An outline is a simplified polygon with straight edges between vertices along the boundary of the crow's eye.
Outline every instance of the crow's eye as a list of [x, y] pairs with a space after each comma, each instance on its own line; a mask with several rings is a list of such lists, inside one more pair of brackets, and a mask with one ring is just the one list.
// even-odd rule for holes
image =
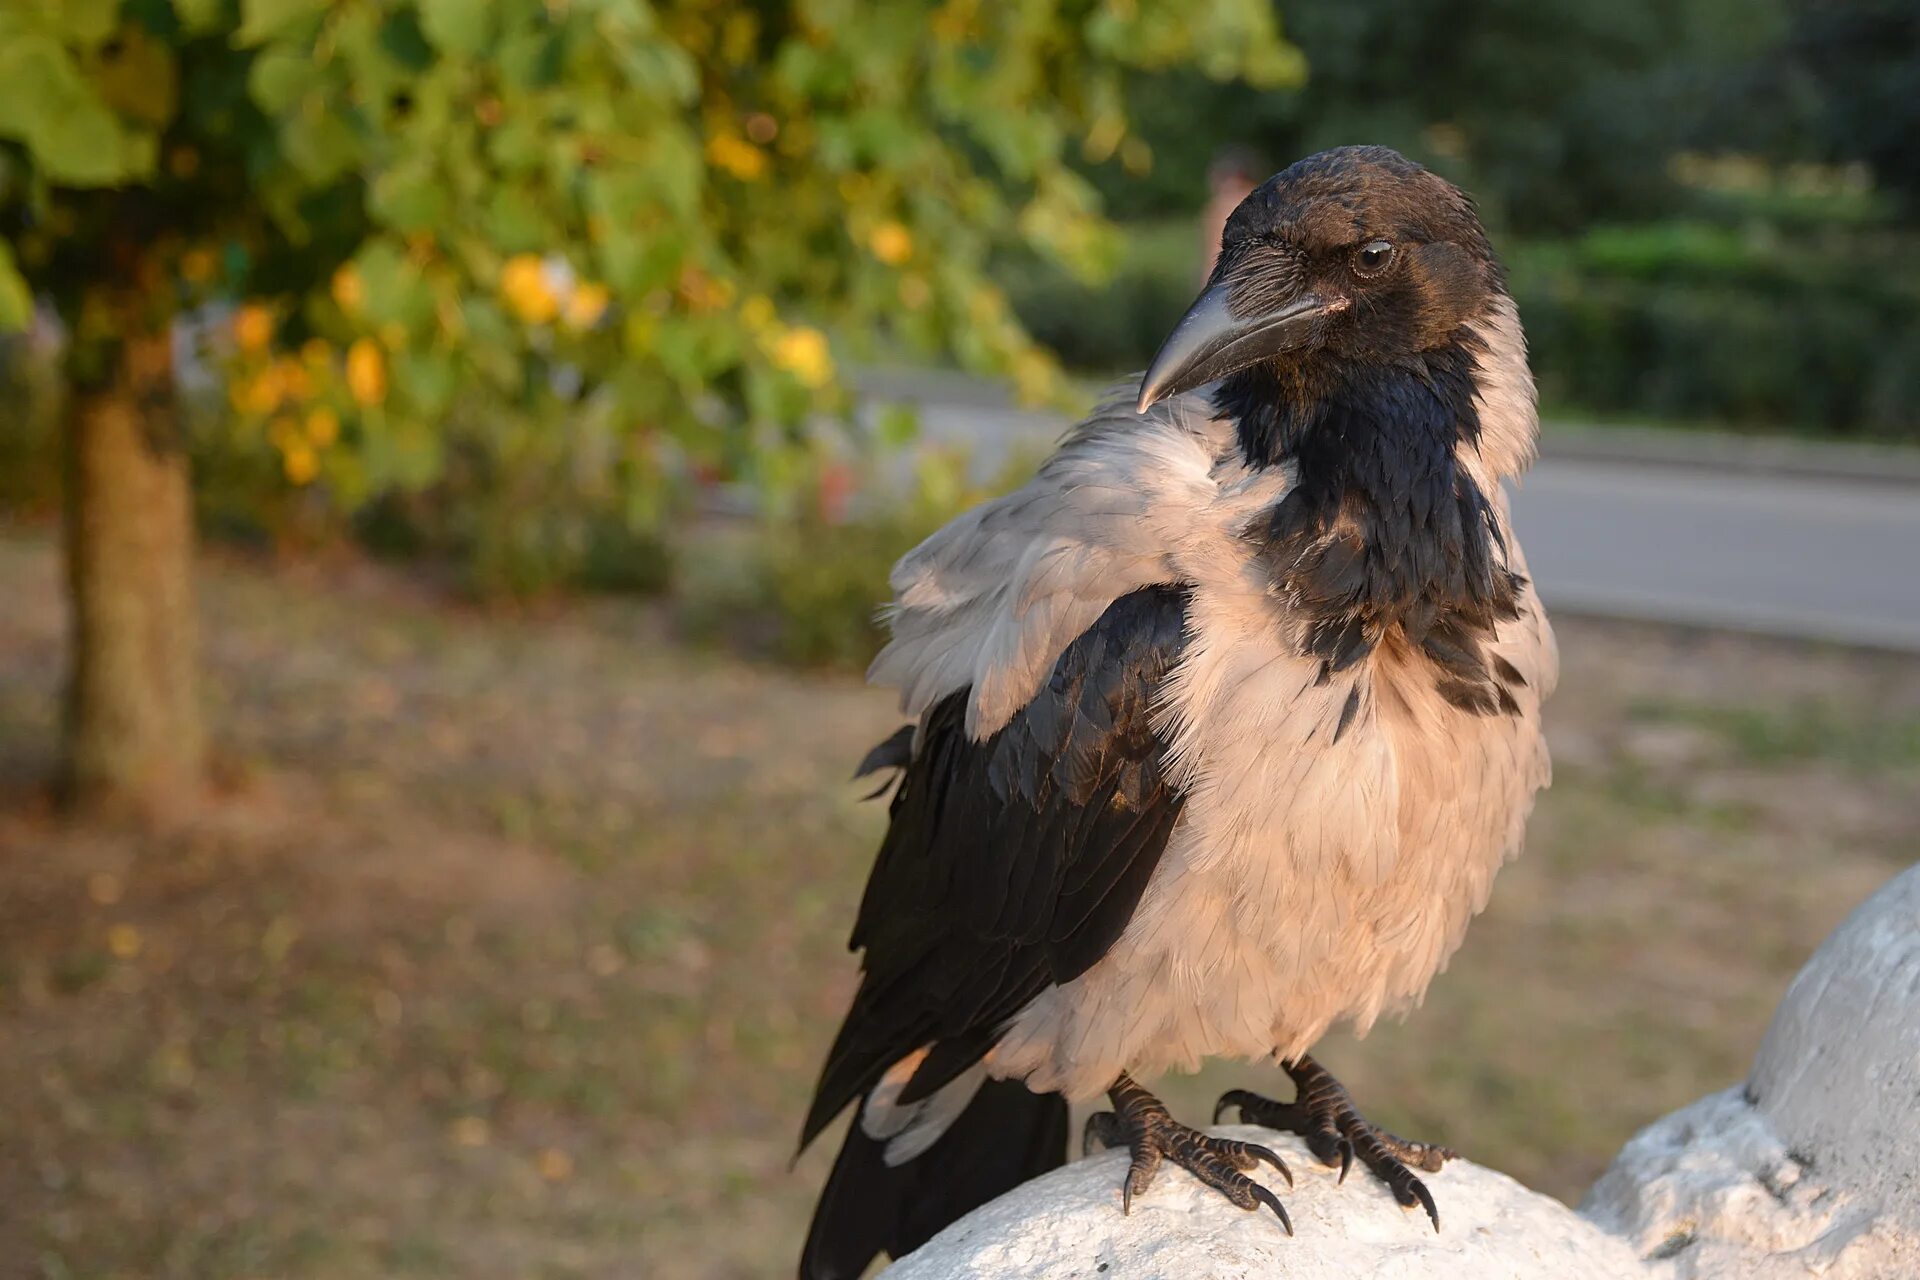
[[1355, 250], [1353, 257], [1353, 268], [1356, 274], [1365, 277], [1376, 276], [1386, 269], [1393, 259], [1395, 250], [1392, 244], [1384, 240], [1374, 240]]

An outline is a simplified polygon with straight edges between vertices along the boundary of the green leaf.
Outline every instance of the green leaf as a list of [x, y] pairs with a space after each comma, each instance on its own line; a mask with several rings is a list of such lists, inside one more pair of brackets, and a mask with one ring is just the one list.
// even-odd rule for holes
[[[137, 174], [128, 165], [141, 159], [129, 152], [119, 124], [110, 111], [96, 99], [89, 98], [71, 103], [66, 111], [47, 113], [31, 142], [41, 173], [52, 183], [81, 187], [115, 185]], [[144, 157], [151, 162], [151, 151]]]
[[8, 87], [0, 96], [0, 137], [13, 137], [23, 141], [42, 177], [58, 186], [108, 186], [141, 176], [151, 168], [152, 135], [128, 134], [93, 84], [88, 81], [66, 48], [46, 34], [33, 33], [0, 40], [0, 83]]
[[421, 329], [432, 319], [435, 307], [432, 292], [419, 267], [408, 259], [397, 243], [390, 237], [383, 236], [367, 243], [355, 260], [363, 282], [365, 318], [373, 326], [396, 324], [411, 332]]
[[322, 82], [323, 77], [311, 55], [293, 48], [274, 47], [265, 50], [252, 60], [248, 73], [248, 91], [255, 103], [269, 115], [280, 115]]
[[331, 182], [353, 167], [358, 158], [359, 148], [357, 137], [340, 116], [331, 112], [307, 111], [287, 120], [282, 126], [280, 137], [286, 159], [308, 183], [318, 186]]
[[477, 56], [489, 46], [493, 33], [493, 0], [419, 0], [420, 23], [427, 39], [444, 54], [463, 56]]
[[549, 246], [552, 238], [552, 228], [536, 197], [525, 188], [515, 187], [498, 192], [491, 208], [487, 211], [486, 226], [497, 247], [505, 252], [538, 251]]
[[291, 36], [315, 25], [328, 6], [327, 0], [241, 0], [241, 24], [233, 38], [236, 46], [244, 48], [258, 46], [279, 38]]
[[432, 230], [447, 217], [447, 190], [435, 168], [427, 159], [420, 157], [381, 174], [373, 183], [369, 192], [369, 208], [376, 218], [388, 227], [403, 233]]
[[101, 44], [114, 34], [118, 27], [120, 0], [62, 0], [50, 7], [58, 20], [56, 29], [71, 41], [86, 49]]
[[191, 35], [205, 34], [218, 26], [223, 16], [224, 6], [221, 0], [173, 0], [173, 7], [183, 29]]
[[16, 332], [24, 329], [30, 324], [33, 313], [33, 302], [30, 289], [17, 268], [11, 247], [5, 240], [0, 240], [0, 332]]
[[395, 384], [417, 412], [430, 418], [438, 417], [449, 407], [458, 385], [458, 377], [453, 361], [441, 352], [404, 352], [395, 357], [394, 364]]

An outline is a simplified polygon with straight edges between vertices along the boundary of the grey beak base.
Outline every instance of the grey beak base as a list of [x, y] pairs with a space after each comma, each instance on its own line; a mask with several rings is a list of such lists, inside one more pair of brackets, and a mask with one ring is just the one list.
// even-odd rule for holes
[[1244, 320], [1235, 317], [1229, 308], [1229, 287], [1222, 282], [1205, 290], [1172, 330], [1143, 376], [1136, 411], [1143, 412], [1159, 401], [1207, 383], [1272, 356], [1306, 346], [1322, 318], [1347, 306], [1344, 298], [1329, 300], [1312, 291], [1298, 295], [1277, 309]]

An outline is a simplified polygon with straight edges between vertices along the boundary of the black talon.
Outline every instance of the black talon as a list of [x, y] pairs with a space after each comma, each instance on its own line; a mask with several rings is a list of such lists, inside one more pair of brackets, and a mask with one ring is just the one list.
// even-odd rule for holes
[[1338, 1182], [1345, 1182], [1356, 1156], [1388, 1188], [1402, 1207], [1423, 1206], [1438, 1232], [1441, 1220], [1431, 1192], [1409, 1166], [1436, 1173], [1457, 1153], [1447, 1147], [1405, 1140], [1374, 1126], [1358, 1113], [1344, 1087], [1311, 1057], [1304, 1055], [1284, 1066], [1297, 1088], [1295, 1100], [1284, 1104], [1241, 1089], [1223, 1093], [1215, 1106], [1215, 1121], [1229, 1106], [1239, 1109], [1241, 1121], [1301, 1135], [1316, 1158], [1328, 1166], [1339, 1166]]
[[1289, 1216], [1275, 1194], [1246, 1175], [1263, 1162], [1270, 1164], [1292, 1185], [1292, 1174], [1280, 1156], [1267, 1147], [1225, 1138], [1217, 1138], [1175, 1122], [1163, 1104], [1123, 1073], [1108, 1092], [1115, 1110], [1090, 1116], [1083, 1135], [1083, 1147], [1089, 1149], [1095, 1139], [1112, 1148], [1124, 1143], [1133, 1156], [1122, 1189], [1123, 1214], [1130, 1214], [1134, 1193], [1146, 1191], [1163, 1160], [1177, 1165], [1242, 1209], [1253, 1210], [1264, 1204], [1272, 1209], [1290, 1236], [1294, 1230]]
[[1276, 1152], [1265, 1146], [1257, 1144], [1243, 1144], [1247, 1151], [1255, 1157], [1268, 1163], [1280, 1173], [1291, 1189], [1294, 1184], [1290, 1169], [1285, 1162]]
[[1267, 1188], [1255, 1184], [1253, 1193], [1256, 1199], [1273, 1211], [1290, 1237], [1294, 1235], [1294, 1229], [1287, 1211], [1277, 1197]]
[[1414, 1177], [1411, 1184], [1411, 1190], [1430, 1218], [1437, 1234], [1440, 1230], [1440, 1218], [1435, 1201], [1423, 1182]]

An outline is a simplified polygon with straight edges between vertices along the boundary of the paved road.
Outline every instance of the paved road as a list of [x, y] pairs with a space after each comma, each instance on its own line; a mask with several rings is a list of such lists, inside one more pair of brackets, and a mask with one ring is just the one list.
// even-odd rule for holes
[[1920, 651], [1920, 485], [1799, 475], [1718, 473], [1698, 468], [1559, 458], [1547, 455], [1514, 494], [1515, 523], [1543, 598], [1549, 605], [1609, 615], [1735, 627], [1767, 633], [1862, 643]]
[[[1542, 596], [1552, 607], [1604, 615], [1739, 628], [1763, 633], [1865, 644], [1920, 652], [1920, 485], [1911, 466], [1887, 465], [1885, 477], [1864, 476], [1859, 465], [1823, 467], [1824, 458], [1801, 451], [1793, 459], [1739, 445], [1660, 448], [1649, 461], [1596, 456], [1589, 440], [1556, 453], [1552, 432], [1543, 458], [1515, 494], [1515, 520]], [[1045, 448], [1065, 425], [1058, 417], [1009, 409], [976, 396], [935, 387], [922, 392], [922, 429], [931, 440], [968, 443], [983, 467], [1015, 450]], [[1761, 467], [1740, 466], [1727, 450], [1766, 462]]]

